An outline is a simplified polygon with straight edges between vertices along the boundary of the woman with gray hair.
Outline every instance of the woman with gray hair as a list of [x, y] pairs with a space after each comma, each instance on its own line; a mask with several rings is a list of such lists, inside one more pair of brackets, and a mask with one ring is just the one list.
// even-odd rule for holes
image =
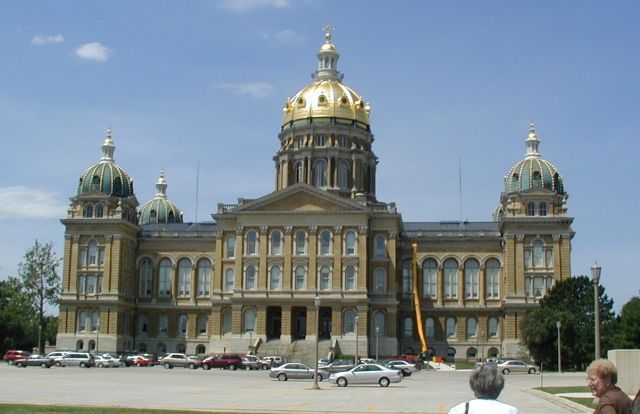
[[469, 382], [471, 389], [474, 393], [476, 399], [461, 403], [449, 410], [448, 414], [518, 414], [517, 408], [496, 400], [504, 387], [504, 378], [494, 363], [487, 363], [476, 369], [472, 373], [470, 377]]

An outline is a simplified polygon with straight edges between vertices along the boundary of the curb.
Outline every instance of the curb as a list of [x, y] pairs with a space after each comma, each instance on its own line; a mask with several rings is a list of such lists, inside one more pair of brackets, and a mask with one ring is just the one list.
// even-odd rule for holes
[[574, 413], [592, 414], [593, 410], [585, 406], [567, 399], [545, 392], [539, 390], [531, 389], [525, 389], [521, 391], [523, 391], [541, 398], [567, 409]]

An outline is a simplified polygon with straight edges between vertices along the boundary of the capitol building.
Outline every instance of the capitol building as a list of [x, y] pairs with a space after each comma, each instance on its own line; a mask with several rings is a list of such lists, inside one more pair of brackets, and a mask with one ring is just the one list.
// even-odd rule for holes
[[497, 199], [497, 206], [487, 222], [405, 222], [393, 201], [382, 201], [376, 191], [377, 158], [369, 102], [345, 83], [338, 69], [339, 54], [329, 29], [317, 54], [318, 65], [311, 82], [285, 102], [274, 160], [275, 188], [256, 199], [239, 198], [237, 204], [219, 203], [211, 215], [214, 221], [187, 223], [167, 188], [171, 178], [160, 172], [153, 199], [140, 203], [134, 191], [133, 178], [114, 160], [115, 140], [110, 129], [102, 143], [102, 156], [82, 173], [65, 218], [64, 262], [57, 348], [91, 351], [209, 354], [226, 352], [288, 355], [290, 359], [312, 361], [317, 339], [322, 355], [388, 356], [420, 352], [425, 344], [429, 353], [455, 360], [472, 360], [491, 356], [514, 357], [521, 354], [521, 321], [555, 283], [571, 276], [572, 217], [567, 213], [567, 195], [561, 173], [539, 153], [540, 139], [533, 124], [523, 130], [523, 159], [506, 161], [502, 194], [487, 194]]

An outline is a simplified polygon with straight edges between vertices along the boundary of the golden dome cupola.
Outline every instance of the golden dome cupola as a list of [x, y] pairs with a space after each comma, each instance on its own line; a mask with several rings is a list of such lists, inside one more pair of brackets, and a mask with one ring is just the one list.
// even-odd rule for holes
[[377, 158], [371, 149], [374, 140], [369, 121], [370, 107], [356, 91], [342, 83], [343, 76], [336, 68], [340, 56], [333, 42], [331, 25], [324, 28], [324, 42], [316, 56], [318, 60], [317, 70], [312, 74], [313, 82], [301, 89], [292, 98], [288, 98], [283, 109], [284, 114], [279, 136], [280, 149], [274, 158], [276, 165], [276, 189], [283, 189], [293, 184], [304, 183], [346, 197], [375, 201], [375, 181]]

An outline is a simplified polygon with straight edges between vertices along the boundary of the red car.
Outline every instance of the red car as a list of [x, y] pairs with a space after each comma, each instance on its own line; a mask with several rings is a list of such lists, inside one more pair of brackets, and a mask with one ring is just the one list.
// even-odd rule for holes
[[7, 350], [3, 357], [4, 360], [7, 361], [9, 365], [13, 365], [13, 363], [16, 359], [20, 359], [25, 358], [31, 355], [31, 353], [27, 351], [17, 350]]
[[132, 358], [131, 359], [131, 364], [138, 367], [144, 367], [152, 365], [151, 361], [143, 356], [142, 355], [138, 355]]
[[225, 354], [221, 355], [210, 356], [202, 361], [202, 369], [208, 370], [211, 368], [218, 368], [234, 370], [244, 367], [243, 366], [242, 358], [237, 354]]

